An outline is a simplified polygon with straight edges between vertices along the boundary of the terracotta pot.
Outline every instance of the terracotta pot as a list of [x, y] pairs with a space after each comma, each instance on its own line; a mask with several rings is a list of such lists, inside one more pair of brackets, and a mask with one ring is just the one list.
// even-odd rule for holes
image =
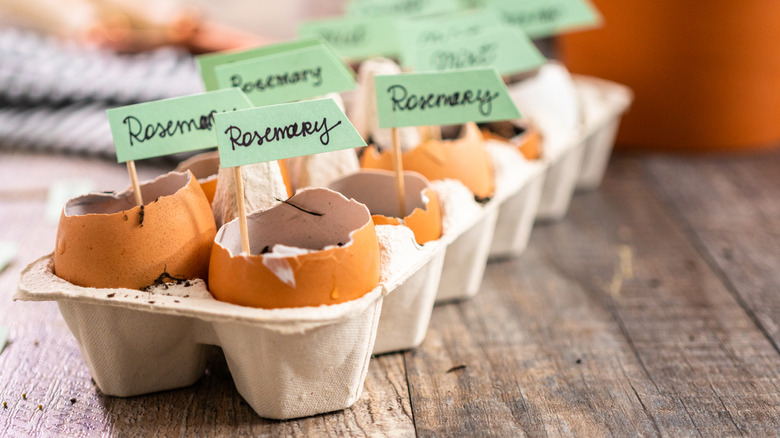
[[717, 150], [747, 150], [779, 145], [780, 137], [780, 50], [780, 2], [745, 1], [737, 4], [732, 1], [714, 0], [706, 3], [665, 0], [630, 2], [622, 0], [593, 0], [606, 19], [601, 29], [564, 35], [559, 42], [559, 53], [571, 71], [612, 80], [630, 86], [637, 97], [623, 120], [618, 138], [619, 145], [632, 147], [692, 151]]

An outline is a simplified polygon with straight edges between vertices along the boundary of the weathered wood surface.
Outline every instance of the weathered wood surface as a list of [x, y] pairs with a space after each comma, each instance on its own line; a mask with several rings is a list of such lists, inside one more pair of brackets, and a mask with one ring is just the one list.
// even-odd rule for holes
[[[0, 239], [21, 243], [15, 263], [0, 274], [0, 323], [11, 327], [11, 343], [0, 356], [0, 404], [0, 435], [241, 436], [286, 435], [459, 436], [627, 436], [692, 436], [779, 435], [780, 427], [780, 356], [778, 345], [780, 200], [780, 152], [740, 160], [619, 156], [613, 159], [603, 186], [593, 193], [577, 194], [565, 220], [535, 228], [528, 251], [517, 259], [490, 263], [480, 293], [473, 300], [435, 308], [427, 338], [416, 351], [373, 358], [362, 398], [349, 410], [293, 421], [271, 421], [258, 418], [237, 392], [218, 348], [210, 358], [207, 374], [193, 387], [125, 399], [103, 396], [93, 384], [76, 345], [54, 303], [10, 302], [21, 268], [52, 248], [56, 226], [43, 221], [45, 191], [53, 179], [88, 176], [102, 183], [100, 189], [122, 189], [129, 183], [123, 166], [100, 161], [4, 152], [0, 156]], [[141, 179], [168, 170], [139, 164]]]
[[[780, 434], [780, 356], [720, 279], [719, 273], [700, 255], [684, 229], [647, 185], [641, 163], [635, 159], [618, 159], [612, 162], [607, 181], [599, 191], [577, 196], [564, 222], [535, 228], [529, 250], [518, 259], [489, 265], [481, 293], [468, 305], [436, 308], [424, 346], [406, 357], [417, 433], [442, 432], [446, 435], [475, 435], [569, 435], [584, 436], [669, 435], [731, 436], [745, 434], [763, 436]], [[465, 369], [446, 373], [448, 367], [465, 364]]]
[[770, 152], [752, 156], [708, 157], [697, 161], [694, 173], [683, 161], [659, 157], [649, 160], [648, 166], [653, 182], [668, 203], [672, 205], [695, 243], [717, 268], [725, 283], [756, 319], [780, 352], [780, 238], [780, 153]]

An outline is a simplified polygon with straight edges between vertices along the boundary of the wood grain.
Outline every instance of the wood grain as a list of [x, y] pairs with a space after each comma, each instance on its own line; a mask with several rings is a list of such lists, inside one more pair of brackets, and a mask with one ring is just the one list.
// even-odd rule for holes
[[[573, 435], [577, 436], [628, 435], [773, 435], [780, 432], [780, 398], [777, 393], [780, 359], [772, 346], [687, 239], [682, 228], [647, 187], [638, 160], [628, 158], [613, 162], [607, 179], [600, 191], [576, 197], [567, 218], [558, 224], [535, 228], [529, 250], [516, 260], [490, 265], [481, 292], [474, 301], [436, 308], [428, 336], [421, 348], [406, 355], [413, 409], [418, 435]], [[449, 366], [466, 365], [462, 370], [448, 373]]]
[[[481, 292], [471, 301], [435, 307], [428, 336], [419, 350], [372, 358], [362, 398], [350, 409], [298, 420], [274, 421], [259, 418], [237, 393], [220, 350], [214, 347], [208, 361], [208, 372], [192, 387], [129, 398], [107, 397], [95, 389], [75, 342], [53, 303], [10, 302], [21, 267], [52, 249], [56, 227], [43, 219], [46, 191], [52, 181], [63, 178], [92, 177], [103, 190], [121, 190], [130, 184], [124, 166], [83, 158], [1, 152], [0, 157], [0, 238], [21, 245], [16, 260], [0, 274], [0, 324], [11, 327], [11, 343], [0, 356], [0, 414], [0, 436], [473, 436], [770, 436], [780, 434], [780, 382], [778, 264], [780, 153], [736, 160], [617, 156], [600, 190], [575, 196], [571, 210], [562, 222], [535, 228], [528, 251], [519, 258], [488, 265]], [[169, 169], [139, 162], [139, 177], [144, 180]]]
[[722, 276], [724, 281], [747, 310], [759, 323], [780, 352], [780, 153], [775, 151], [751, 156], [708, 157], [697, 161], [695, 172], [684, 162], [666, 157], [657, 157], [648, 161], [646, 167], [653, 180], [653, 185], [678, 216], [695, 243], [707, 257], [711, 264]]

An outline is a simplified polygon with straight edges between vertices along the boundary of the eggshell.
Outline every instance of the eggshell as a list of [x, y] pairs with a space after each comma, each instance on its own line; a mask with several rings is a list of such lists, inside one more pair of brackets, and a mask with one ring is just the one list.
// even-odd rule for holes
[[402, 219], [398, 217], [399, 213], [399, 206], [397, 198], [396, 176], [394, 172], [379, 170], [363, 170], [335, 181], [328, 187], [358, 201], [366, 205], [371, 213], [374, 225], [405, 225], [413, 231], [416, 242], [421, 245], [429, 241], [438, 239], [442, 233], [441, 209], [437, 193], [430, 187], [430, 183], [419, 173], [408, 171], [404, 173], [404, 182], [406, 210]]
[[141, 185], [141, 192], [146, 203], [142, 206], [135, 206], [132, 192], [128, 190], [119, 194], [95, 193], [71, 199], [65, 205], [59, 223], [54, 254], [54, 269], [57, 276], [77, 285], [87, 287], [140, 289], [153, 284], [157, 280], [170, 280], [165, 273], [171, 277], [207, 279], [210, 250], [216, 229], [209, 203], [195, 177], [188, 171], [183, 173], [171, 172]]
[[210, 204], [212, 202], [215, 194], [217, 183], [217, 176], [220, 166], [219, 156], [218, 151], [212, 151], [195, 155], [180, 163], [173, 171], [182, 172], [190, 170], [197, 179], [207, 198]]
[[217, 234], [211, 255], [209, 288], [213, 295], [219, 300], [250, 307], [277, 308], [315, 306], [341, 303], [362, 297], [378, 285], [380, 264], [377, 235], [366, 206], [329, 189], [314, 188], [301, 190], [286, 202], [263, 211], [254, 212], [247, 217], [251, 254], [242, 254], [238, 220], [231, 221], [221, 228]]
[[[437, 180], [451, 178], [461, 181], [476, 197], [484, 199], [492, 197], [495, 187], [492, 166], [488, 155], [484, 147], [484, 140], [480, 131], [474, 123], [468, 123], [463, 126], [460, 138], [453, 140], [428, 140], [422, 143], [415, 148], [402, 154], [403, 169], [418, 172], [430, 180]], [[361, 158], [361, 166], [365, 168], [375, 168], [389, 170], [393, 169], [391, 149], [380, 152], [374, 147], [370, 145], [364, 152]]]
[[482, 133], [485, 139], [489, 139], [499, 141], [506, 142], [516, 146], [526, 159], [531, 160], [537, 160], [541, 158], [542, 152], [541, 131], [533, 124], [528, 124], [523, 132], [519, 135], [508, 137], [487, 127], [482, 127]]

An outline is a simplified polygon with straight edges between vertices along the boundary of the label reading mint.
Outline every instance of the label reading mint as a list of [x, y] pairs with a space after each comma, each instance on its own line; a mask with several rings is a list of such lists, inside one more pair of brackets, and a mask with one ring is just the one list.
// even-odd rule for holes
[[601, 26], [602, 19], [597, 10], [586, 0], [497, 0], [490, 4], [499, 11], [503, 20], [508, 24], [519, 27], [531, 38], [547, 37], [570, 31]]
[[460, 39], [479, 35], [488, 31], [493, 31], [504, 24], [498, 12], [493, 9], [478, 10], [447, 14], [443, 16], [398, 20], [397, 27], [399, 40], [403, 56], [412, 51], [433, 44], [445, 44]]
[[519, 73], [537, 68], [544, 63], [545, 59], [529, 38], [516, 29], [498, 25], [498, 30], [487, 32], [474, 36], [456, 39], [440, 44], [431, 44], [421, 47], [411, 49], [404, 57], [407, 65], [416, 71], [441, 71], [480, 67], [493, 67], [502, 75], [507, 75]]
[[342, 17], [333, 19], [310, 21], [302, 23], [298, 30], [298, 35], [302, 37], [319, 36], [329, 43], [334, 50], [341, 56], [351, 60], [360, 60], [378, 56], [397, 56], [399, 50], [394, 20], [383, 18], [359, 17]]
[[471, 121], [479, 122], [520, 118], [520, 114], [510, 97], [506, 87], [494, 68], [481, 68], [438, 73], [422, 73], [391, 75], [379, 75], [375, 77], [378, 116], [380, 128], [413, 126], [458, 124]]
[[365, 146], [366, 144], [332, 98], [267, 106], [229, 113], [217, 114], [215, 118], [221, 166], [225, 168], [249, 164]]
[[155, 101], [109, 109], [107, 113], [116, 150], [118, 163], [214, 147], [217, 143], [214, 121], [216, 114], [253, 107], [249, 100], [237, 89], [227, 89], [188, 96]]
[[237, 88], [244, 92], [251, 102], [256, 106], [270, 105], [318, 97], [329, 93], [346, 91], [354, 88], [356, 84], [350, 70], [335, 55], [321, 44], [319, 45], [263, 57], [221, 65], [214, 69], [217, 88]]

